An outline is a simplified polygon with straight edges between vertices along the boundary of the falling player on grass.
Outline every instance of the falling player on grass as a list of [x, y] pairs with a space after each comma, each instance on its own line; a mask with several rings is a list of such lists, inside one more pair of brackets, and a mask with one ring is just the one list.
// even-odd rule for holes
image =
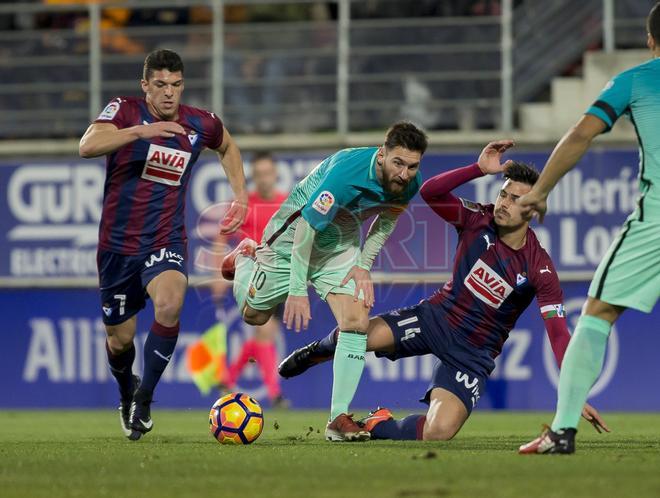
[[[511, 140], [491, 142], [483, 149], [477, 163], [438, 175], [425, 182], [420, 192], [423, 198], [438, 215], [456, 228], [459, 237], [452, 278], [430, 298], [410, 307], [402, 308], [371, 318], [367, 331], [367, 349], [392, 360], [432, 353], [438, 358], [430, 385], [422, 400], [429, 405], [426, 415], [411, 415], [401, 420], [394, 420], [389, 409], [379, 408], [360, 422], [374, 439], [404, 439], [449, 440], [460, 430], [483, 392], [486, 380], [496, 365], [494, 361], [519, 317], [535, 296], [558, 364], [560, 364], [570, 337], [565, 321], [562, 291], [552, 261], [521, 214], [515, 199], [530, 191], [538, 176], [536, 170], [523, 163], [511, 161], [501, 164], [501, 155], [514, 144]], [[336, 353], [336, 329], [327, 337], [295, 351], [280, 364], [280, 374], [285, 377], [297, 376], [313, 365], [331, 359]], [[450, 191], [482, 175], [504, 173], [505, 180], [494, 204], [483, 205], [455, 197]], [[595, 409], [585, 404], [583, 415], [598, 428], [608, 429]]]

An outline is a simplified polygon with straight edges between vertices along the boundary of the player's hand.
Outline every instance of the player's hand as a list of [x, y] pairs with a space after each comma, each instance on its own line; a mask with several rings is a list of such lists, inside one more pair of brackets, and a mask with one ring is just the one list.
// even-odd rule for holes
[[372, 283], [370, 272], [356, 265], [351, 268], [351, 269], [341, 283], [340, 286], [346, 285], [351, 279], [355, 281], [354, 301], [357, 302], [361, 291], [363, 292], [364, 300], [364, 306], [367, 308], [372, 308], [375, 302], [374, 298], [373, 281]]
[[308, 328], [309, 321], [311, 320], [311, 316], [309, 300], [307, 296], [293, 296], [289, 295], [285, 303], [285, 307], [283, 319], [285, 324], [288, 329], [294, 328], [295, 332], [297, 333]]
[[165, 138], [170, 138], [176, 135], [184, 135], [187, 133], [180, 124], [172, 121], [160, 121], [154, 123], [136, 126], [139, 138], [144, 139], [149, 139], [158, 137]]
[[224, 235], [234, 233], [244, 222], [247, 212], [247, 204], [236, 200], [231, 203], [231, 204], [222, 221], [220, 227], [220, 233]]
[[544, 219], [547, 209], [547, 196], [536, 191], [532, 187], [532, 190], [515, 201], [521, 206], [521, 214], [523, 218], [528, 221], [537, 216], [539, 222], [542, 223]]
[[586, 402], [582, 411], [582, 417], [592, 424], [595, 430], [599, 433], [606, 432], [610, 432], [609, 428], [605, 422], [596, 409], [587, 403]]
[[502, 172], [511, 161], [507, 161], [503, 164], [501, 164], [502, 154], [515, 145], [513, 140], [507, 139], [509, 140], [503, 140], [491, 142], [483, 149], [478, 159], [478, 166], [484, 174], [496, 174]]

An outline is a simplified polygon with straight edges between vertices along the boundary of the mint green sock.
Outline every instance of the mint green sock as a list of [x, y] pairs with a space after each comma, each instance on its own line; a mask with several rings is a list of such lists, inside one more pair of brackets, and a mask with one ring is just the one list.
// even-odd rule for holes
[[608, 339], [611, 327], [610, 322], [593, 316], [583, 315], [579, 319], [574, 333], [570, 341], [562, 363], [559, 380], [557, 410], [552, 425], [552, 431], [564, 428], [577, 428], [579, 419], [590, 390], [597, 380], [603, 366]]
[[367, 334], [350, 331], [340, 331], [337, 342], [333, 363], [333, 385], [330, 417], [331, 421], [342, 413], [348, 413], [348, 409], [357, 389], [364, 368], [367, 343]]
[[253, 258], [240, 255], [236, 256], [236, 265], [233, 289], [233, 293], [239, 310], [243, 310], [246, 301], [253, 269], [254, 269], [255, 262]]

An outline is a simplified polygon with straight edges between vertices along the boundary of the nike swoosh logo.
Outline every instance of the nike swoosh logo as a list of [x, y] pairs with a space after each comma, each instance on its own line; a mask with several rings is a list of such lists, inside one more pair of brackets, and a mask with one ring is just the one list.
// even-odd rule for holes
[[167, 362], [169, 362], [171, 358], [172, 354], [168, 355], [169, 356], [164, 356], [163, 354], [156, 350], [154, 350], [154, 353], [158, 356], [165, 360]]
[[153, 421], [151, 419], [146, 422], [141, 419], [139, 419], [140, 423], [147, 429], [151, 429], [153, 425]]

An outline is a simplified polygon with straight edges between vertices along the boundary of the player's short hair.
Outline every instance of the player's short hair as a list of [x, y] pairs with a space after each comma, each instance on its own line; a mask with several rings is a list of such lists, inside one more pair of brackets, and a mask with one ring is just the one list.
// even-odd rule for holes
[[407, 121], [399, 121], [391, 126], [387, 132], [384, 144], [387, 149], [391, 149], [399, 146], [412, 151], [419, 151], [422, 155], [426, 151], [428, 144], [428, 140], [427, 136], [423, 130], [411, 122]]
[[258, 151], [252, 156], [251, 163], [253, 164], [257, 162], [258, 161], [264, 160], [268, 160], [274, 163], [274, 158], [271, 152], [269, 151]]
[[647, 32], [650, 34], [657, 44], [660, 44], [660, 2], [657, 2], [651, 9], [647, 18], [647, 24], [646, 22]]
[[504, 178], [526, 184], [532, 186], [535, 184], [539, 177], [539, 172], [531, 165], [523, 162], [513, 161], [504, 169]]
[[171, 72], [181, 72], [183, 75], [184, 67], [183, 62], [180, 56], [174, 51], [166, 49], [154, 50], [146, 56], [144, 63], [143, 74], [143, 79], [147, 81], [152, 77], [154, 71], [166, 69]]

